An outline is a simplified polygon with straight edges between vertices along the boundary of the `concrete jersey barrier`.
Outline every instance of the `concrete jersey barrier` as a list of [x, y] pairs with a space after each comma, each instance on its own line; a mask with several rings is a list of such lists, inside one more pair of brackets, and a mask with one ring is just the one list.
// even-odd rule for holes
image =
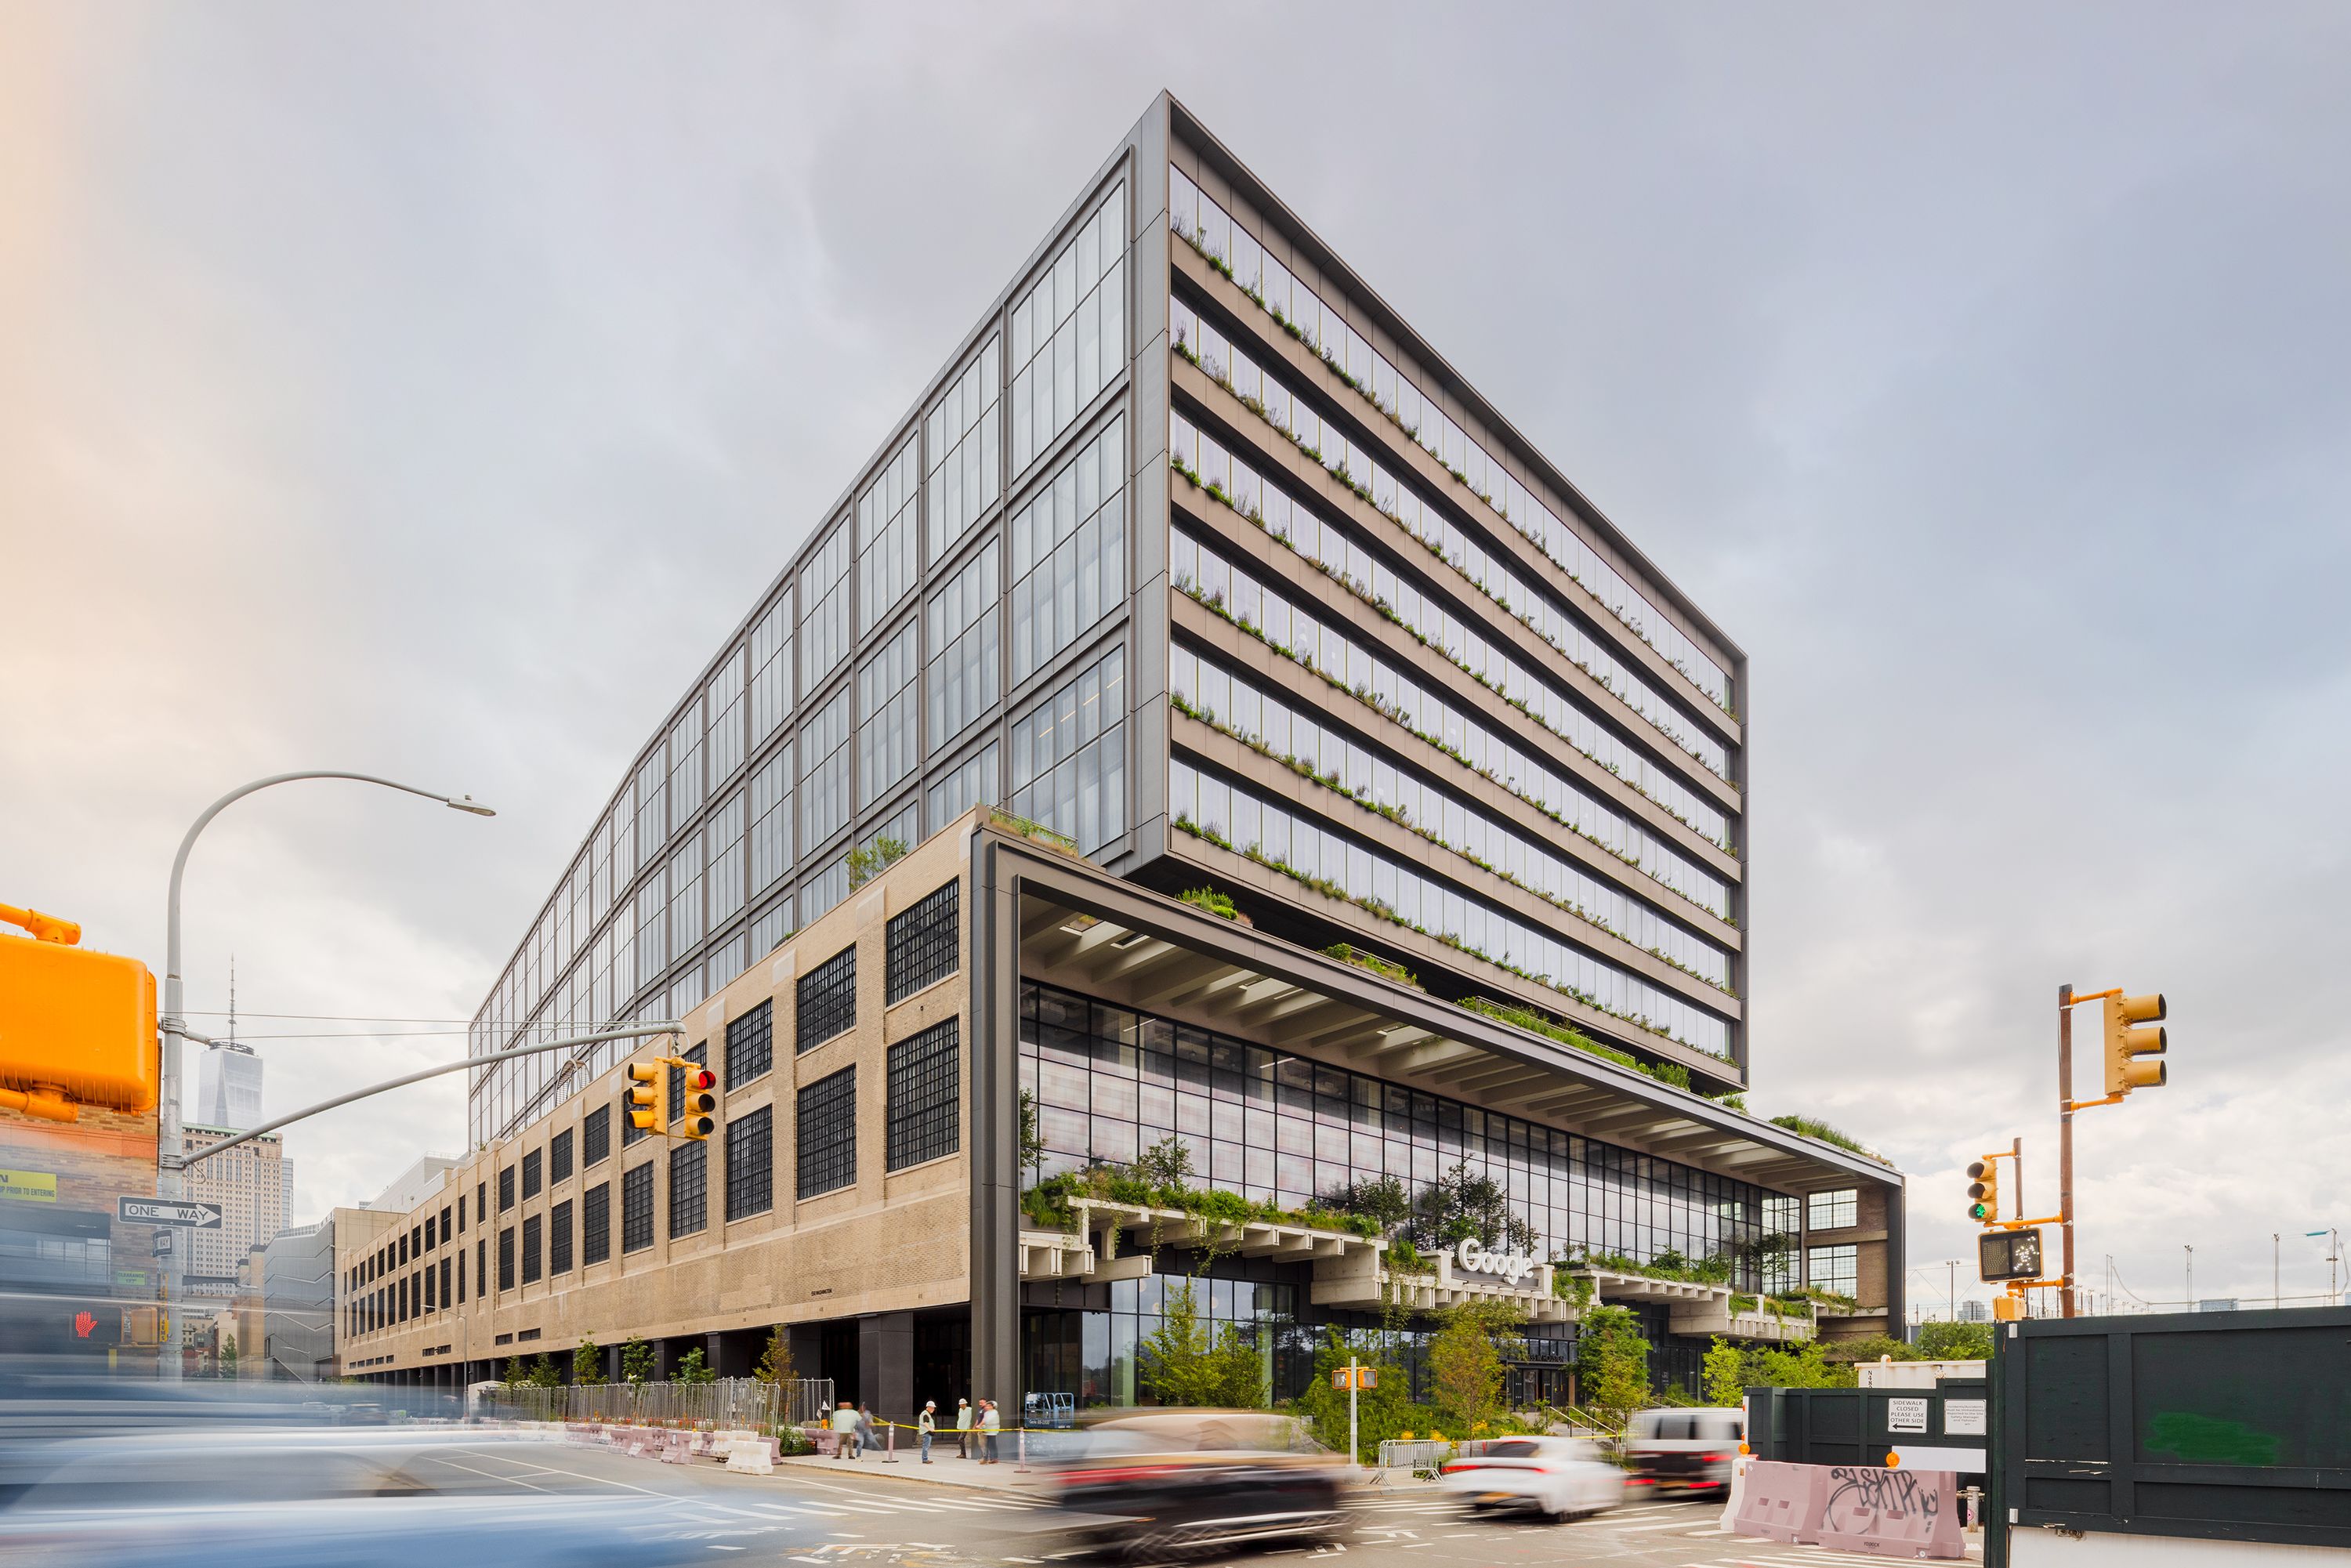
[[1756, 1539], [1905, 1559], [1961, 1559], [1966, 1554], [1957, 1511], [1957, 1475], [1948, 1471], [1911, 1471], [1857, 1466], [1819, 1466], [1756, 1459], [1748, 1465], [1728, 1523], [1732, 1533]]

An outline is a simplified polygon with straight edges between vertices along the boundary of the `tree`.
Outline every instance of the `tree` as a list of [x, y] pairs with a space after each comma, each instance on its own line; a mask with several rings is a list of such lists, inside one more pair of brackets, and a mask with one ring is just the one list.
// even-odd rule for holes
[[1429, 1341], [1427, 1354], [1432, 1403], [1443, 1429], [1466, 1437], [1492, 1427], [1502, 1413], [1503, 1360], [1521, 1354], [1518, 1312], [1500, 1303], [1474, 1302], [1445, 1311], [1442, 1324]]
[[1144, 1150], [1129, 1169], [1133, 1175], [1155, 1187], [1180, 1188], [1186, 1186], [1194, 1171], [1192, 1150], [1179, 1136], [1170, 1134]]
[[528, 1381], [533, 1386], [551, 1389], [559, 1385], [560, 1381], [558, 1368], [548, 1353], [541, 1352], [529, 1370]]
[[510, 1394], [527, 1385], [528, 1380], [521, 1358], [517, 1355], [510, 1355], [506, 1365], [502, 1380], [507, 1390]]
[[572, 1354], [571, 1381], [575, 1384], [596, 1384], [604, 1381], [601, 1364], [602, 1351], [592, 1339], [584, 1337]]
[[1992, 1353], [1992, 1331], [1991, 1323], [1930, 1322], [1920, 1324], [1916, 1346], [1923, 1359], [1937, 1360], [1988, 1359]]
[[235, 1333], [229, 1333], [223, 1336], [217, 1360], [218, 1375], [224, 1378], [234, 1379], [237, 1375], [239, 1353]]
[[907, 852], [909, 847], [902, 841], [890, 836], [878, 837], [871, 846], [852, 847], [847, 858], [849, 887], [852, 890], [860, 888]]
[[1401, 1182], [1393, 1176], [1356, 1181], [1333, 1189], [1321, 1199], [1323, 1207], [1371, 1221], [1382, 1236], [1393, 1236], [1411, 1219], [1413, 1213], [1412, 1200]]
[[1740, 1346], [1718, 1335], [1703, 1359], [1701, 1385], [1707, 1401], [1714, 1406], [1732, 1406], [1743, 1404], [1746, 1358]]
[[623, 1344], [622, 1357], [622, 1380], [633, 1385], [641, 1385], [653, 1379], [657, 1369], [655, 1352], [651, 1345], [639, 1337], [633, 1335]]
[[1639, 1332], [1638, 1320], [1630, 1309], [1602, 1304], [1587, 1309], [1581, 1322], [1578, 1359], [1580, 1396], [1584, 1406], [1612, 1427], [1624, 1427], [1632, 1414], [1648, 1406], [1652, 1401], [1647, 1363], [1650, 1344]]
[[779, 1324], [773, 1327], [755, 1372], [755, 1376], [764, 1383], [779, 1385], [795, 1381], [796, 1374], [788, 1333], [784, 1326]]
[[1489, 1176], [1471, 1174], [1465, 1162], [1459, 1162], [1420, 1194], [1405, 1236], [1416, 1245], [1442, 1249], [1471, 1239], [1490, 1247], [1501, 1245], [1530, 1251], [1535, 1243], [1531, 1226], [1513, 1211], [1505, 1191]]
[[1348, 1433], [1349, 1394], [1332, 1386], [1332, 1374], [1348, 1366], [1350, 1358], [1375, 1372], [1374, 1385], [1355, 1395], [1359, 1461], [1375, 1459], [1379, 1443], [1407, 1430], [1425, 1431], [1437, 1425], [1434, 1415], [1412, 1402], [1410, 1376], [1386, 1349], [1385, 1337], [1358, 1331], [1352, 1335], [1334, 1326], [1326, 1330], [1324, 1341], [1317, 1350], [1313, 1375], [1306, 1389], [1292, 1403], [1292, 1411], [1309, 1422], [1317, 1439], [1336, 1451], [1345, 1451]]
[[1023, 1087], [1019, 1092], [1019, 1157], [1020, 1167], [1025, 1172], [1040, 1173], [1044, 1150], [1036, 1100], [1032, 1092]]
[[1140, 1370], [1144, 1387], [1165, 1406], [1260, 1408], [1265, 1403], [1263, 1360], [1253, 1337], [1233, 1323], [1215, 1324], [1199, 1316], [1192, 1281], [1186, 1281], [1165, 1299], [1161, 1327], [1144, 1338], [1139, 1349]]
[[716, 1381], [716, 1372], [707, 1365], [703, 1349], [697, 1346], [688, 1350], [681, 1360], [674, 1375], [674, 1381], [684, 1384], [708, 1384]]

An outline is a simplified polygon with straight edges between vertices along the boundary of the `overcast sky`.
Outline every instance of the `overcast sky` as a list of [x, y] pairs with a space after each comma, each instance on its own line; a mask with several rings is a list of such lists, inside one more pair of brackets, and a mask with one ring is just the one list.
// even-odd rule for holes
[[[164, 883], [175, 840], [211, 797], [254, 775], [312, 766], [383, 772], [496, 804], [490, 822], [355, 785], [297, 785], [236, 806], [204, 839], [187, 888], [191, 1009], [224, 1009], [231, 954], [273, 1113], [463, 1049], [443, 1030], [472, 1012], [636, 747], [1157, 89], [1181, 97], [1744, 645], [1751, 658], [1754, 1105], [1823, 1115], [1909, 1172], [1914, 1297], [1940, 1308], [1948, 1259], [1970, 1256], [1959, 1166], [2022, 1134], [2037, 1201], [2054, 1203], [2053, 996], [2061, 981], [2169, 993], [2175, 1085], [2082, 1119], [2084, 1276], [2177, 1301], [2192, 1244], [2198, 1295], [2267, 1296], [2277, 1231], [2286, 1294], [2325, 1289], [2322, 1226], [2351, 1223], [2345, 925], [2351, 276], [2351, 12], [2338, 5], [1651, 7], [583, 6], [16, 4], [0, 32], [0, 896], [84, 920], [91, 945], [162, 963]], [[371, 1195], [419, 1151], [463, 1145], [463, 1090], [457, 1078], [294, 1131], [298, 1221]]]

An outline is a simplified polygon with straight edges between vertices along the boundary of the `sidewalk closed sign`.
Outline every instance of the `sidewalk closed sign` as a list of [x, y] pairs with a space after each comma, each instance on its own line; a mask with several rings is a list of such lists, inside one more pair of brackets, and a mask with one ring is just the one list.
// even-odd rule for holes
[[1894, 1398], [1887, 1401], [1887, 1428], [1889, 1432], [1925, 1434], [1928, 1428], [1929, 1401], [1924, 1398]]
[[57, 1201], [57, 1176], [52, 1173], [0, 1170], [0, 1199], [49, 1203]]

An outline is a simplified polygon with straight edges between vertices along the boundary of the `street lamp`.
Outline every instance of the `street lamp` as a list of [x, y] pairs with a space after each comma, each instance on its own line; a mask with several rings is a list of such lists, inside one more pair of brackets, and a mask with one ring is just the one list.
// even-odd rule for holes
[[2331, 1241], [2327, 1260], [2330, 1270], [2329, 1288], [2329, 1305], [2335, 1304], [2336, 1290], [2336, 1266], [2341, 1257], [2340, 1232], [2333, 1228], [2305, 1233], [2306, 1238], [2327, 1238]]
[[[185, 1025], [183, 1011], [181, 895], [185, 866], [197, 836], [225, 808], [246, 796], [280, 783], [313, 779], [343, 779], [368, 783], [419, 796], [473, 815], [492, 817], [496, 810], [465, 796], [452, 797], [375, 776], [342, 771], [320, 770], [280, 774], [254, 780], [219, 798], [196, 819], [179, 845], [170, 876], [167, 912], [167, 963], [161, 1025], [162, 1038], [157, 1158], [159, 1198], [182, 1197], [180, 1090], [181, 1048]], [[183, 1253], [176, 1237], [164, 1266], [163, 1315], [167, 1324], [161, 1373], [163, 1381], [179, 1381], [182, 1374], [177, 1314], [180, 1307]]]

